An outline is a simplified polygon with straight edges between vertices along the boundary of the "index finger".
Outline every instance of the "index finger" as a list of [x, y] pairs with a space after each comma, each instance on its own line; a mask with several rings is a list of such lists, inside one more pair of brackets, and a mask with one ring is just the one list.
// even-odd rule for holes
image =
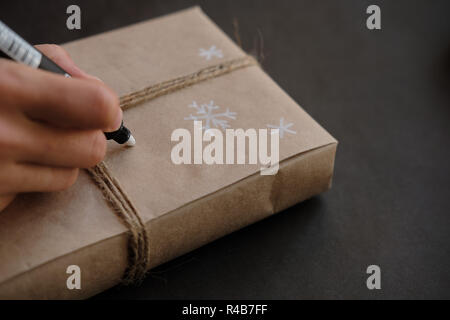
[[96, 77], [87, 73], [78, 67], [72, 59], [69, 54], [65, 49], [60, 46], [53, 44], [39, 44], [34, 47], [44, 54], [51, 60], [67, 72], [74, 77], [87, 78], [93, 80], [100, 80]]
[[100, 129], [104, 131], [114, 131], [119, 127], [122, 119], [122, 111], [119, 106], [119, 100], [116, 94], [109, 88], [99, 81], [84, 79], [70, 78], [40, 70], [35, 69], [6, 60], [0, 59], [0, 72], [2, 76], [0, 80], [0, 93], [7, 104], [19, 108], [29, 117], [61, 127], [67, 127], [81, 129]]

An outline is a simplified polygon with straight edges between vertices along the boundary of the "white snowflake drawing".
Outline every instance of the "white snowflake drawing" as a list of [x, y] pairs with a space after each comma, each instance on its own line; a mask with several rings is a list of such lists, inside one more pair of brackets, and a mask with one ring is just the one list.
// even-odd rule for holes
[[221, 50], [215, 47], [217, 46], [213, 45], [208, 49], [200, 48], [199, 51], [199, 56], [204, 57], [205, 57], [206, 60], [210, 60], [214, 57], [221, 58], [223, 58], [223, 54]]
[[285, 121], [283, 117], [279, 119], [281, 120], [280, 121], [279, 125], [275, 125], [267, 124], [267, 127], [275, 129], [279, 129], [279, 134], [280, 138], [283, 138], [285, 132], [292, 134], [296, 134], [296, 131], [289, 129], [289, 128], [293, 126], [293, 123], [286, 123], [285, 125], [284, 121]]
[[209, 103], [205, 104], [198, 105], [196, 101], [194, 101], [188, 106], [197, 110], [195, 115], [190, 114], [190, 116], [183, 119], [188, 120], [194, 120], [200, 121], [205, 120], [203, 127], [206, 130], [211, 129], [211, 125], [217, 128], [225, 129], [230, 127], [227, 119], [236, 119], [236, 112], [232, 112], [227, 108], [225, 112], [219, 113], [214, 113], [214, 110], [218, 110], [220, 107], [216, 105], [212, 99]]

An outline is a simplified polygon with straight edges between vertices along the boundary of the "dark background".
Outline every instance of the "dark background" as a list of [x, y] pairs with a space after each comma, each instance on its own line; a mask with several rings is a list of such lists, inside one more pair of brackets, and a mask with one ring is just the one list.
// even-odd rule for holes
[[[318, 1], [271, 0], [142, 1], [1, 1], [0, 18], [33, 43], [62, 43], [158, 16], [197, 4], [228, 34], [234, 38], [233, 20], [237, 20], [244, 50], [264, 54], [263, 67], [302, 107], [339, 140], [333, 188], [328, 192], [230, 235], [155, 269], [140, 287], [117, 287], [101, 294], [96, 298], [212, 298], [278, 298], [282, 299], [327, 298], [450, 298], [450, 168], [449, 164], [450, 110], [450, 1], [398, 1], [326, 0]], [[69, 32], [66, 27], [66, 7], [71, 4], [80, 5], [82, 13], [82, 30]], [[366, 28], [366, 7], [374, 3], [381, 7], [382, 30], [372, 31]], [[382, 273], [382, 289], [370, 291], [366, 287], [366, 267], [373, 264], [380, 265]]]

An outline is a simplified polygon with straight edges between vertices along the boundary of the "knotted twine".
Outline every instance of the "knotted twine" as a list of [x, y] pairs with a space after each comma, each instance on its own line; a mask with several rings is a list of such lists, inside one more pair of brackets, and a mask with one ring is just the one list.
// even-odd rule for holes
[[[86, 171], [100, 190], [109, 206], [120, 220], [128, 229], [128, 266], [122, 280], [124, 284], [129, 284], [141, 282], [150, 268], [150, 248], [148, 232], [142, 219], [138, 211], [116, 178], [114, 178], [110, 170], [104, 161]], [[152, 85], [132, 93], [125, 95], [120, 98], [120, 107], [125, 110], [147, 101], [193, 85], [197, 83], [221, 76], [239, 69], [245, 68], [253, 65], [257, 65], [257, 61], [251, 56], [244, 57], [235, 59], [204, 68], [196, 72]]]

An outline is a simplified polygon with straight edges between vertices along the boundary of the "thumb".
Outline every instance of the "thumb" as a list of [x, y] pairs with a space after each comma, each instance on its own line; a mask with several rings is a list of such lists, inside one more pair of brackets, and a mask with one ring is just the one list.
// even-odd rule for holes
[[92, 80], [101, 81], [100, 79], [87, 73], [78, 67], [71, 58], [67, 51], [61, 47], [57, 45], [51, 44], [43, 44], [37, 45], [35, 47], [54, 62], [74, 77], [88, 79]]

